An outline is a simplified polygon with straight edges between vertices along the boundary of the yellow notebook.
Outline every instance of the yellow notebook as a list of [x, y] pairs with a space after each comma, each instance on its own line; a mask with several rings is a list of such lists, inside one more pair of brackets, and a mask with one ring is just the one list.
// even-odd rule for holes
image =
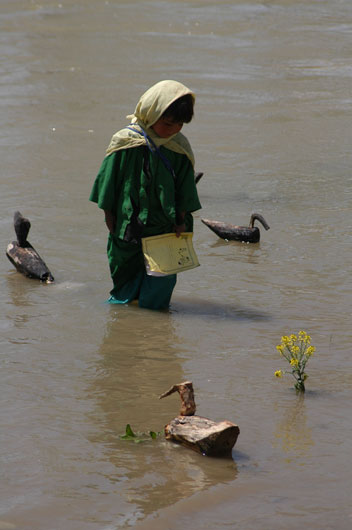
[[184, 232], [177, 238], [175, 233], [171, 233], [142, 238], [142, 246], [145, 260], [147, 275], [160, 276], [173, 274], [188, 270], [199, 266], [199, 262], [193, 247], [192, 239], [193, 233], [189, 232]]

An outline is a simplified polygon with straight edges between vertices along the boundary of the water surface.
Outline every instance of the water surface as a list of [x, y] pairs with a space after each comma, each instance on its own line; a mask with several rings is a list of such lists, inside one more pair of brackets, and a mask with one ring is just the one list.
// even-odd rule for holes
[[[351, 341], [351, 144], [352, 6], [348, 0], [195, 1], [2, 0], [0, 7], [1, 220], [0, 234], [3, 257], [0, 264], [1, 472], [0, 529], [53, 530], [114, 530], [118, 528], [179, 528], [188, 525], [198, 529], [349, 529], [352, 523], [350, 409], [352, 384]], [[111, 135], [125, 124], [141, 93], [159, 79], [177, 79], [193, 89], [197, 95], [196, 118], [184, 128], [196, 155], [196, 170], [206, 173], [198, 186], [203, 209], [195, 214], [195, 246], [202, 266], [180, 275], [169, 312], [154, 312], [131, 306], [118, 308], [104, 303], [111, 286], [105, 253], [106, 233], [102, 213], [87, 198]], [[227, 419], [238, 424], [241, 432], [230, 459], [210, 459], [164, 441], [163, 436], [137, 445], [120, 439], [128, 422], [138, 432], [158, 431], [178, 413], [179, 397], [157, 398], [173, 384], [187, 379], [193, 380], [199, 414], [216, 420]], [[44, 258], [55, 277], [55, 284], [43, 285], [18, 274], [4, 255], [7, 244], [14, 239], [13, 212], [18, 209], [31, 220], [30, 242]], [[275, 349], [282, 335], [307, 330], [317, 351], [308, 366], [307, 393], [297, 397], [291, 378], [274, 379], [274, 370], [286, 368]], [[253, 211], [263, 214], [271, 228], [256, 245], [220, 241], [201, 221], [202, 217], [246, 225]]]

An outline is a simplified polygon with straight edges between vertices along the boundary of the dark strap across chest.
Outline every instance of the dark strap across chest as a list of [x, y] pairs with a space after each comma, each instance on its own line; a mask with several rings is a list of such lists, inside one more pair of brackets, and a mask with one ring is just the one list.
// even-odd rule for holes
[[172, 166], [168, 158], [162, 153], [160, 149], [154, 142], [145, 132], [141, 127], [139, 131], [131, 127], [127, 126], [126, 127], [126, 128], [135, 132], [139, 134], [145, 138], [146, 142], [146, 144], [148, 148], [152, 154], [157, 154], [174, 179], [176, 179], [176, 175]]

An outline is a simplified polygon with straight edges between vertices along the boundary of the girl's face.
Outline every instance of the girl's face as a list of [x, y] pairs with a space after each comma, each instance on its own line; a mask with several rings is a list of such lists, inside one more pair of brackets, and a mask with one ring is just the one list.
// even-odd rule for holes
[[182, 128], [184, 122], [173, 122], [172, 118], [166, 117], [161, 117], [158, 121], [153, 124], [151, 128], [159, 137], [163, 138], [167, 138], [179, 132]]

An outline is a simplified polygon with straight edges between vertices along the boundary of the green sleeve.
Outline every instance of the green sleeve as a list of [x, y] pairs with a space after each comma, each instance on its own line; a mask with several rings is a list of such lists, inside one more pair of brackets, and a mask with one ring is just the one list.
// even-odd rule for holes
[[178, 212], [192, 212], [201, 209], [201, 205], [199, 199], [195, 181], [194, 169], [191, 163], [185, 155], [183, 155], [182, 164], [177, 168], [176, 191], [176, 208]]
[[120, 160], [121, 156], [120, 152], [115, 152], [105, 158], [102, 163], [90, 194], [89, 200], [98, 204], [99, 208], [113, 212], [116, 207], [116, 202], [119, 185], [118, 179], [119, 177], [119, 173], [118, 169], [120, 164]]

